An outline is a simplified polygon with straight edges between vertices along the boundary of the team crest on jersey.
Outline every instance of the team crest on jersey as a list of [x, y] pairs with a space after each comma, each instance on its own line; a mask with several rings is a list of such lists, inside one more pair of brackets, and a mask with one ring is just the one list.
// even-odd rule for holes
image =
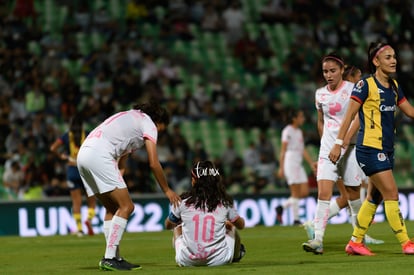
[[385, 154], [383, 153], [378, 153], [377, 157], [379, 161], [385, 161], [387, 159]]
[[359, 80], [355, 85], [355, 88], [354, 86], [353, 91], [357, 92], [361, 92], [362, 87], [364, 86], [364, 82], [363, 80]]
[[349, 98], [349, 95], [347, 91], [345, 89], [342, 93], [341, 98], [342, 96], [342, 100], [345, 100]]

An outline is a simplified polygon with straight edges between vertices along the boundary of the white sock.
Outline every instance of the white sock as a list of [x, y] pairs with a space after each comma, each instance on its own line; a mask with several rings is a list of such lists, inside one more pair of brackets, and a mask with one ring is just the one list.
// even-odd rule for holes
[[366, 188], [362, 187], [360, 189], [360, 197], [361, 201], [364, 201], [366, 197]]
[[324, 234], [328, 220], [330, 209], [329, 211], [330, 201], [322, 200], [318, 199], [314, 221], [315, 237], [316, 240], [323, 241]]
[[350, 207], [351, 219], [351, 223], [354, 229], [356, 224], [356, 219], [360, 208], [361, 208], [362, 203], [361, 199], [356, 199], [358, 200], [348, 201], [348, 203]]
[[291, 204], [293, 213], [294, 221], [299, 221], [299, 199], [297, 198], [291, 198]]
[[293, 197], [289, 197], [282, 205], [283, 208], [285, 209], [291, 206], [293, 202], [294, 198]]
[[103, 231], [105, 238], [106, 241], [108, 241], [109, 232], [110, 230], [110, 226], [112, 222], [111, 220], [105, 220], [103, 223]]
[[[106, 245], [108, 241], [108, 239], [110, 228], [112, 221], [113, 220], [107, 220], [103, 222], [103, 232], [105, 237]], [[117, 247], [116, 256], [117, 258], [121, 257], [119, 255], [119, 245]]]
[[332, 200], [330, 203], [329, 208], [329, 215], [328, 219], [332, 218], [332, 217], [337, 215], [341, 209], [340, 208], [338, 205], [336, 200]]
[[110, 226], [109, 235], [108, 234], [106, 249], [105, 254], [105, 258], [110, 259], [116, 257], [117, 248], [118, 248], [121, 239], [126, 227], [127, 223], [127, 219], [122, 218], [118, 216], [113, 216], [112, 221]]

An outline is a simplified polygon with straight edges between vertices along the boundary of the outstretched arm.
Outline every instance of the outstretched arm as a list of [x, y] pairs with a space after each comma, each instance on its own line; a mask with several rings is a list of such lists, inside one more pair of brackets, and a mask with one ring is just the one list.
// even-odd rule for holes
[[156, 144], [152, 141], [148, 139], [145, 139], [145, 146], [148, 154], [149, 164], [150, 167], [161, 189], [169, 199], [171, 204], [175, 206], [177, 206], [181, 199], [180, 198], [173, 190], [169, 188], [163, 169], [159, 161], [157, 151]]

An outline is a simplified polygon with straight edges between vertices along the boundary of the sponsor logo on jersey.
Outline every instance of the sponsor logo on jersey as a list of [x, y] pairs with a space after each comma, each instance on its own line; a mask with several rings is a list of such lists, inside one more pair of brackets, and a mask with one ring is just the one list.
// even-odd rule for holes
[[385, 105], [380, 105], [379, 108], [381, 112], [392, 112], [396, 111], [396, 105], [389, 106]]

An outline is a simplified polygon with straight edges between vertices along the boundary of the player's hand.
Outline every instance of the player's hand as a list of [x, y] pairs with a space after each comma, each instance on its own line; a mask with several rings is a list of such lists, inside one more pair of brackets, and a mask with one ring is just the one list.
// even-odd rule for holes
[[165, 193], [168, 198], [170, 202], [173, 206], [178, 207], [179, 204], [181, 200], [180, 196], [173, 191], [172, 189], [168, 189]]
[[329, 154], [329, 158], [335, 165], [339, 159], [341, 155], [341, 146], [337, 144], [335, 144], [332, 148]]
[[277, 175], [280, 179], [283, 179], [284, 177], [284, 172], [282, 167], [281, 166], [278, 170]]

